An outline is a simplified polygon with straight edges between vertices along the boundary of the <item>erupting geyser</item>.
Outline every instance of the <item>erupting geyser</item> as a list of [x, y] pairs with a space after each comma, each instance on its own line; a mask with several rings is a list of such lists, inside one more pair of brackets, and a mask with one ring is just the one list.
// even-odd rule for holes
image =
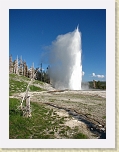
[[57, 89], [64, 89], [77, 90], [81, 90], [82, 74], [82, 69], [81, 56], [82, 52], [81, 47], [81, 34], [79, 31], [78, 26], [74, 31], [63, 35], [59, 35], [53, 43], [52, 41], [52, 44], [50, 52], [50, 66], [49, 73], [51, 82], [54, 88], [55, 87]]

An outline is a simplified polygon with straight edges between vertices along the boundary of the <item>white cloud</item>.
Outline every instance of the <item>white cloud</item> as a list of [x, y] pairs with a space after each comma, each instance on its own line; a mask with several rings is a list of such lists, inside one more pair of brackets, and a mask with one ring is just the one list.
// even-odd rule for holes
[[104, 75], [97, 75], [98, 78], [104, 78]]
[[95, 77], [96, 76], [95, 73], [92, 73], [92, 77]]
[[104, 75], [97, 75], [94, 73], [92, 73], [92, 77], [103, 78], [104, 78]]
[[82, 72], [82, 76], [84, 76], [85, 72], [83, 70]]

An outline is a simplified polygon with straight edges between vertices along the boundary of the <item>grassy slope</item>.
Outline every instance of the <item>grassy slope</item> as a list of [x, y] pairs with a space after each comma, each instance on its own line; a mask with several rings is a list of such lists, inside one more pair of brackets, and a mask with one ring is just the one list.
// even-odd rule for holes
[[[15, 93], [25, 92], [28, 84], [30, 82], [30, 78], [29, 78], [22, 76], [18, 76], [14, 74], [10, 74], [9, 81], [9, 92], [11, 96], [14, 92]], [[30, 91], [41, 91], [45, 90], [39, 87], [35, 86], [35, 84], [39, 84], [43, 85], [43, 83], [39, 81], [39, 82], [36, 80], [35, 80], [30, 87]]]
[[[31, 102], [32, 116], [31, 118], [26, 118], [22, 116], [22, 111], [18, 110], [17, 108], [20, 104], [20, 100], [19, 100], [15, 98], [9, 98], [9, 138], [12, 139], [49, 139], [56, 138], [57, 134], [58, 136], [59, 134], [60, 138], [73, 138], [77, 139], [84, 138], [82, 139], [88, 138], [87, 136], [81, 133], [79, 133], [77, 128], [71, 129], [70, 127], [63, 125], [65, 122], [64, 117], [59, 117], [54, 111], [47, 108], [42, 104], [41, 103], [37, 103]], [[11, 74], [10, 77], [10, 87], [9, 92], [10, 90], [10, 95], [13, 95], [14, 93], [23, 92], [25, 91], [29, 81], [30, 81], [30, 79], [25, 77], [14, 75], [16, 74]], [[33, 85], [30, 87], [30, 91], [41, 91], [44, 90], [40, 88]], [[42, 82], [36, 81], [32, 84], [42, 84]]]

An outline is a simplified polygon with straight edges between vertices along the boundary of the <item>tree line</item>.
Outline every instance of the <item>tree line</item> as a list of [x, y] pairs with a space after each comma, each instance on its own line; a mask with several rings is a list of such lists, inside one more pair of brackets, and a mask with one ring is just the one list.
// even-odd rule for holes
[[96, 81], [92, 80], [94, 81], [89, 81], [89, 88], [100, 89], [106, 90], [106, 81]]

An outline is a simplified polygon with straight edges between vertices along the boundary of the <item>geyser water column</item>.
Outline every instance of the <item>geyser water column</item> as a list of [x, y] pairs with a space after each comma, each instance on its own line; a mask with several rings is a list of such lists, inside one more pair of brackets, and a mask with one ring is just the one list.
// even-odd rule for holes
[[55, 87], [57, 89], [64, 89], [77, 90], [81, 90], [82, 74], [82, 69], [81, 56], [82, 52], [81, 47], [81, 34], [79, 31], [78, 26], [74, 31], [63, 35], [59, 35], [56, 39], [56, 40], [52, 42], [52, 44], [50, 54], [50, 68], [49, 73], [51, 82], [54, 88]]

